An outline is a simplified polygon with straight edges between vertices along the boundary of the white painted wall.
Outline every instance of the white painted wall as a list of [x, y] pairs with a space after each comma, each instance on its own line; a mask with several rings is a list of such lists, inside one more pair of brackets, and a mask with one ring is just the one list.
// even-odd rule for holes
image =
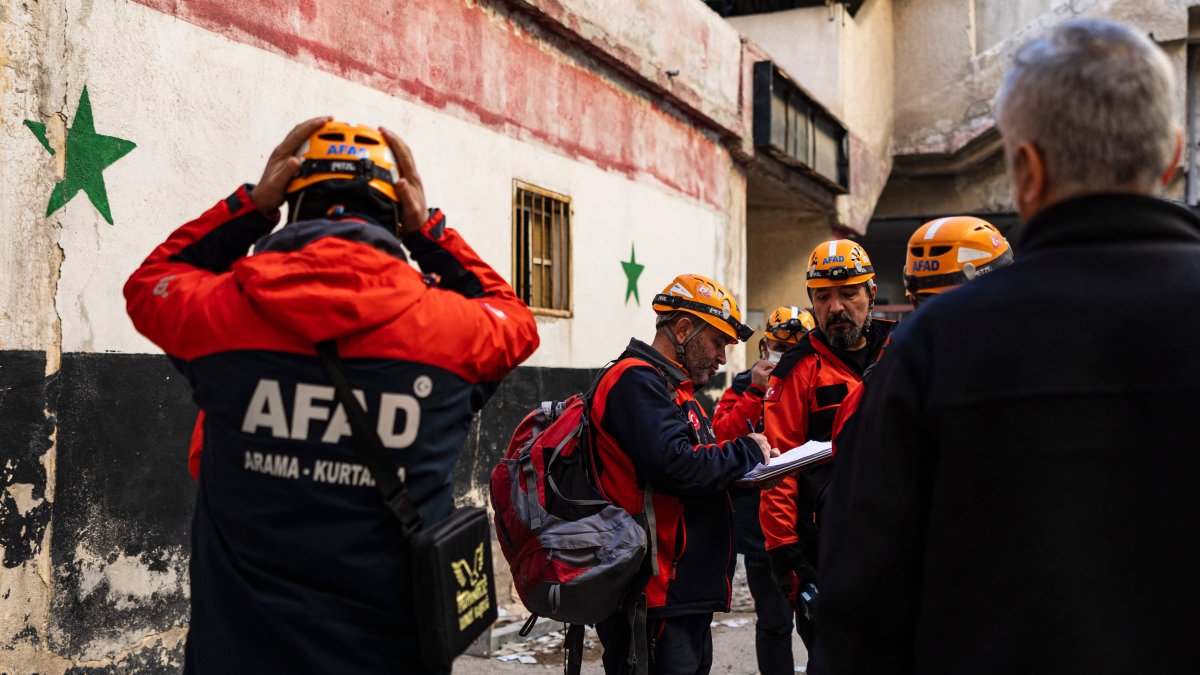
[[[648, 300], [676, 274], [691, 271], [716, 276], [743, 276], [728, 247], [741, 238], [740, 205], [722, 210], [679, 195], [648, 177], [627, 178], [246, 45], [132, 3], [110, 0], [68, 1], [65, 13], [70, 19], [70, 56], [59, 72], [48, 72], [66, 102], [60, 108], [72, 125], [82, 86], [88, 85], [98, 133], [131, 139], [138, 147], [103, 173], [115, 223], [108, 226], [82, 193], [49, 219], [42, 216], [54, 184], [54, 161], [21, 121], [49, 117], [28, 92], [39, 83], [19, 80], [4, 88], [0, 156], [6, 168], [0, 195], [0, 212], [18, 217], [6, 220], [0, 233], [17, 240], [30, 228], [50, 231], [64, 258], [52, 309], [46, 306], [46, 294], [30, 293], [55, 276], [46, 251], [0, 246], [0, 268], [23, 278], [17, 283], [0, 283], [0, 305], [42, 319], [33, 329], [9, 320], [0, 321], [0, 342], [6, 347], [45, 348], [45, 329], [60, 316], [63, 351], [147, 353], [157, 350], [134, 331], [125, 313], [121, 288], [128, 275], [173, 228], [204, 211], [243, 182], [256, 182], [267, 154], [295, 122], [323, 113], [356, 122], [383, 124], [400, 132], [412, 147], [432, 205], [440, 205], [472, 245], [507, 278], [511, 276], [511, 190], [514, 177], [569, 195], [575, 200], [574, 319], [541, 318], [542, 347], [528, 365], [594, 367], [617, 353], [631, 334], [648, 335], [653, 321]], [[641, 307], [624, 303], [625, 279], [619, 261], [628, 259], [631, 241], [645, 270], [640, 280]], [[725, 228], [738, 229], [731, 241]]]

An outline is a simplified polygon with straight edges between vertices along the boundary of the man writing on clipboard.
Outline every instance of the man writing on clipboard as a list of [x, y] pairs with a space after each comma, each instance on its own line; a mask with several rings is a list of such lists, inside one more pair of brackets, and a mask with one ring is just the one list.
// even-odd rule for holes
[[[811, 254], [807, 274], [807, 285], [818, 327], [785, 354], [772, 373], [764, 400], [764, 433], [772, 446], [787, 450], [813, 440], [829, 442], [835, 413], [849, 392], [860, 384], [863, 372], [872, 363], [895, 324], [891, 321], [870, 319], [876, 291], [870, 258], [858, 243], [848, 240], [834, 240], [820, 243]], [[808, 468], [803, 473], [785, 478], [778, 486], [761, 491], [760, 518], [773, 574], [795, 609], [797, 631], [810, 650], [815, 636], [812, 610], [800, 590], [819, 581], [813, 564], [817, 559], [817, 532], [822, 504], [832, 471], [829, 463]]]

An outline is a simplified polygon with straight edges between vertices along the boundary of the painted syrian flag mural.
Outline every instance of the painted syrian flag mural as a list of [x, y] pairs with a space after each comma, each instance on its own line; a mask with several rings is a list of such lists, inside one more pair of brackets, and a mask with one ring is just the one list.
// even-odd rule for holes
[[[188, 529], [196, 487], [186, 472], [187, 443], [197, 413], [185, 381], [127, 321], [121, 289], [127, 276], [170, 231], [259, 175], [268, 153], [296, 121], [321, 114], [398, 129], [413, 149], [430, 199], [500, 272], [511, 277], [514, 178], [572, 198], [574, 317], [541, 321], [542, 350], [504, 384], [482, 416], [456, 471], [460, 497], [481, 503], [487, 474], [514, 426], [532, 405], [585, 388], [595, 368], [620, 352], [631, 334], [647, 335], [653, 319], [639, 298], [639, 283], [657, 287], [681, 272], [720, 274], [738, 217], [740, 183], [728, 152], [710, 131], [700, 130], [660, 107], [523, 16], [481, 3], [459, 0], [330, 3], [263, 0], [252, 13], [230, 0], [47, 0], [13, 6], [0, 20], [7, 64], [0, 79], [0, 158], [6, 168], [0, 178], [0, 360], [0, 625], [0, 672], [59, 672], [86, 663], [91, 672], [179, 672], [188, 608]], [[737, 64], [697, 71], [738, 87]]]
[[[46, 212], [47, 217], [62, 207], [80, 191], [84, 192], [100, 214], [111, 225], [113, 220], [103, 176], [103, 170], [137, 147], [134, 143], [124, 139], [98, 134], [95, 129], [91, 104], [86, 86], [82, 90], [73, 124], [67, 128], [65, 142], [65, 170], [63, 179], [56, 184], [50, 197]], [[25, 120], [25, 124], [34, 134], [45, 149], [53, 156], [56, 152], [48, 140], [46, 125], [39, 121]]]

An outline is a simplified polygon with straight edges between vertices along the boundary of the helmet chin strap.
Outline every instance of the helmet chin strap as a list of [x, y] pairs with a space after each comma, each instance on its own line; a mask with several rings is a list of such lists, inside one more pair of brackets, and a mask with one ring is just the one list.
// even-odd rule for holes
[[685, 345], [701, 333], [705, 326], [704, 322], [698, 321], [696, 326], [687, 336], [682, 342], [676, 341], [673, 326], [668, 326], [668, 340], [674, 345], [678, 362], [686, 369], [685, 360]]

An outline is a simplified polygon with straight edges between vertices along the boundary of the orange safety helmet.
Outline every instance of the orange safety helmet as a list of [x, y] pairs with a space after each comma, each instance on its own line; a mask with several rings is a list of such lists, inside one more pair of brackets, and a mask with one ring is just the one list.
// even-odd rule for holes
[[334, 121], [329, 121], [313, 133], [295, 153], [302, 161], [299, 171], [287, 186], [286, 191], [290, 194], [327, 180], [341, 179], [347, 180], [365, 176], [369, 177], [369, 185], [393, 202], [397, 200], [394, 185], [398, 177], [396, 170], [396, 159], [382, 134], [377, 128]]
[[904, 286], [910, 301], [914, 301], [921, 295], [937, 294], [958, 286], [976, 277], [1007, 265], [1014, 260], [1011, 247], [995, 226], [979, 218], [967, 216], [953, 216], [926, 222], [913, 233], [909, 239], [904, 274]]
[[796, 306], [780, 306], [769, 317], [764, 328], [765, 337], [775, 341], [794, 345], [799, 343], [800, 339], [811, 330], [815, 329], [817, 325], [813, 316], [809, 310], [800, 308]]
[[849, 239], [840, 239], [822, 242], [812, 252], [807, 272], [807, 285], [808, 289], [843, 286], [864, 283], [873, 279], [875, 275], [870, 259], [860, 244]]
[[685, 274], [676, 277], [661, 293], [654, 296], [652, 307], [656, 313], [660, 315], [677, 311], [687, 312], [697, 316], [724, 333], [733, 341], [747, 341], [755, 331], [741, 322], [742, 315], [733, 296], [725, 287], [709, 278], [695, 274]]

